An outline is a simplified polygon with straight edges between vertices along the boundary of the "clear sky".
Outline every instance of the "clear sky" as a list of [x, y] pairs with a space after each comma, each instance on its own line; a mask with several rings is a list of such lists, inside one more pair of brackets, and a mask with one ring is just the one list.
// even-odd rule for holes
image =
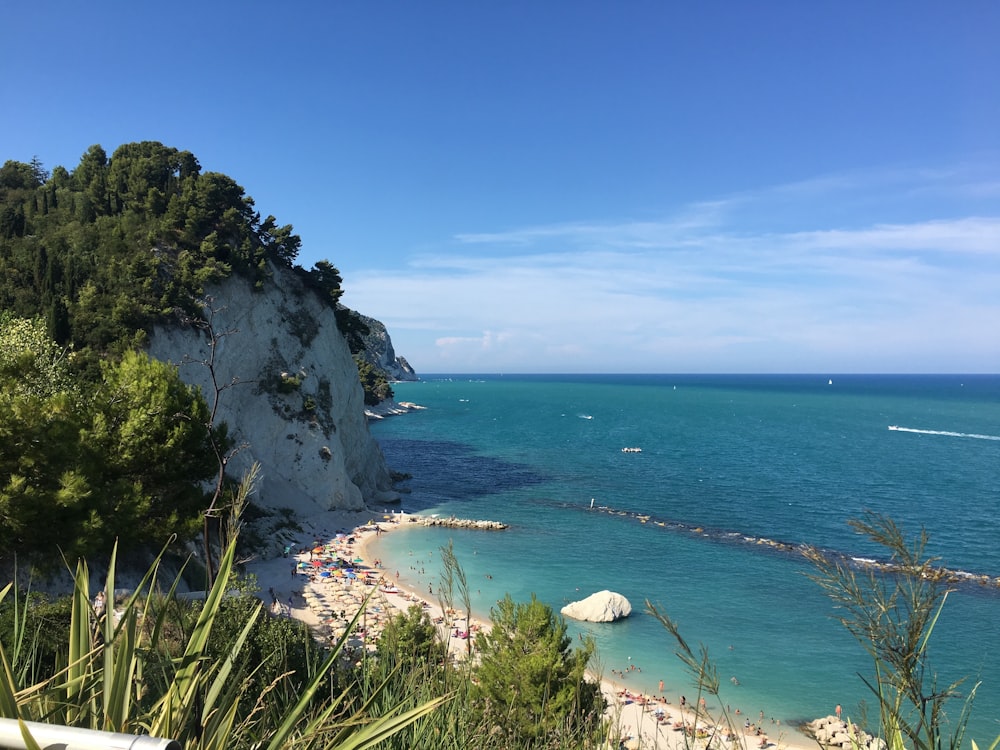
[[258, 210], [294, 227], [303, 239], [302, 266], [327, 258], [342, 271], [346, 304], [386, 323], [396, 349], [420, 372], [1000, 372], [1000, 2], [623, 1], [479, 1], [98, 2], [7, 3], [0, 46], [0, 157], [74, 168], [87, 147], [153, 139], [194, 153], [204, 169], [229, 174], [255, 199]]

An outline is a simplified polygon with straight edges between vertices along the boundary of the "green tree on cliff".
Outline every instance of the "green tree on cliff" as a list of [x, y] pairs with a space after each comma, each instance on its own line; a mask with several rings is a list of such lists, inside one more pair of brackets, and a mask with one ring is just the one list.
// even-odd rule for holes
[[199, 392], [182, 383], [175, 368], [135, 352], [126, 353], [121, 360], [104, 362], [100, 384], [90, 385], [72, 380], [64, 353], [45, 335], [43, 322], [7, 317], [0, 322], [0, 547], [9, 551], [51, 550], [57, 546], [72, 553], [103, 551], [118, 536], [124, 549], [151, 541], [158, 544], [172, 533], [190, 536], [205, 498], [197, 483], [212, 476], [214, 464], [210, 450], [207, 407]]
[[384, 373], [356, 355], [355, 360], [358, 367], [359, 377], [365, 393], [365, 404], [371, 406], [376, 405], [382, 401], [393, 397], [394, 393]]

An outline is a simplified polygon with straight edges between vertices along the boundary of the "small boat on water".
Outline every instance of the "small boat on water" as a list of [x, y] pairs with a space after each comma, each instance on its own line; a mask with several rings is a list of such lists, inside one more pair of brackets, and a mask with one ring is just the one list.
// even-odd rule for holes
[[889, 425], [888, 428], [888, 430], [894, 431], [898, 431], [899, 429], [897, 425]]
[[623, 447], [620, 452], [627, 453], [638, 453], [642, 452], [642, 447]]

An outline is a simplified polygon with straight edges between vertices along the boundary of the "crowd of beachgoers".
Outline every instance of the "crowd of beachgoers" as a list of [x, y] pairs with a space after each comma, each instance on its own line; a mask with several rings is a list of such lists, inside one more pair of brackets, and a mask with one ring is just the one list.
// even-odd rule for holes
[[[273, 615], [293, 617], [307, 624], [319, 640], [332, 643], [347, 635], [345, 655], [358, 660], [362, 649], [374, 649], [389, 619], [415, 605], [425, 609], [455, 661], [475, 655], [471, 645], [478, 630], [489, 627], [489, 623], [468, 618], [468, 614], [434, 601], [432, 587], [427, 593], [411, 590], [395, 569], [368, 553], [369, 541], [408, 524], [421, 524], [423, 517], [400, 512], [358, 513], [330, 511], [313, 518], [309, 528], [285, 545], [282, 557], [253, 561], [246, 569], [255, 575]], [[607, 716], [616, 728], [620, 747], [680, 750], [693, 747], [726, 750], [767, 748], [812, 749], [817, 744], [792, 727], [785, 727], [773, 719], [768, 724], [763, 711], [754, 719], [707, 704], [703, 698], [692, 706], [683, 695], [671, 696], [664, 692], [662, 680], [656, 696], [633, 691], [624, 686], [625, 669], [612, 671], [612, 676], [596, 675], [608, 705]], [[347, 629], [360, 611], [361, 616], [350, 633]], [[639, 669], [630, 663], [628, 670]]]

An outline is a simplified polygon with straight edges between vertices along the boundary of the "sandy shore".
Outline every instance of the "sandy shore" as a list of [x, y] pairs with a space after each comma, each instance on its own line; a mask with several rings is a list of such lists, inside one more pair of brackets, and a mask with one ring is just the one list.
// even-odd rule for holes
[[[468, 657], [476, 630], [489, 627], [489, 623], [474, 619], [470, 622], [463, 611], [447, 610], [429, 594], [409, 589], [396, 572], [372, 557], [367, 547], [379, 535], [411, 524], [418, 518], [401, 512], [362, 512], [332, 511], [315, 515], [303, 525], [303, 530], [285, 540], [287, 555], [269, 560], [256, 560], [245, 565], [247, 572], [256, 575], [262, 596], [275, 616], [290, 616], [307, 623], [319, 639], [329, 642], [340, 637], [367, 600], [368, 605], [348, 643], [356, 656], [362, 648], [373, 648], [388, 619], [416, 604], [427, 611], [456, 661]], [[680, 706], [680, 696], [642, 696], [601, 675], [596, 675], [608, 704], [607, 715], [627, 747], [678, 750], [712, 747], [723, 749], [787, 748], [791, 750], [815, 750], [816, 742], [794, 728], [772, 723], [759, 716], [730, 715], [733, 731], [723, 726], [719, 706]]]
[[352, 648], [373, 647], [389, 618], [416, 605], [426, 610], [456, 659], [467, 656], [470, 640], [478, 629], [489, 624], [474, 620], [470, 623], [463, 612], [455, 610], [445, 611], [440, 602], [410, 589], [368, 552], [368, 542], [410, 521], [412, 516], [396, 513], [330, 511], [316, 515], [303, 525], [303, 530], [287, 541], [288, 551], [285, 556], [267, 560], [255, 560], [245, 565], [246, 572], [256, 576], [261, 596], [275, 616], [290, 616], [308, 624], [318, 639], [329, 642], [339, 638], [367, 600], [368, 605], [354, 636], [347, 642]]

